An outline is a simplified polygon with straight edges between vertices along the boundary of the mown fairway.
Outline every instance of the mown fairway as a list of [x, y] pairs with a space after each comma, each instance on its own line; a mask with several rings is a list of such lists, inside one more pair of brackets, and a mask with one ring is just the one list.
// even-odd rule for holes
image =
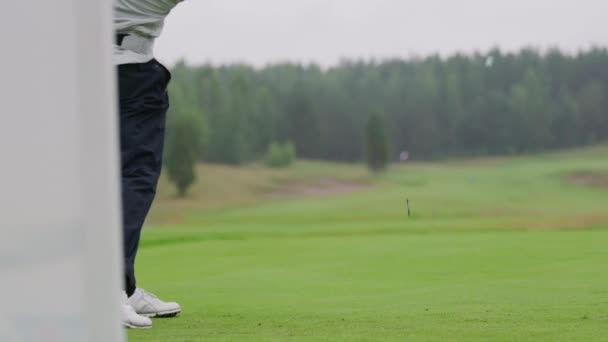
[[[483, 159], [463, 162], [423, 163], [396, 166], [380, 177], [370, 177], [361, 167], [304, 162], [289, 170], [276, 171], [254, 166], [237, 169], [209, 166], [201, 167], [201, 181], [188, 200], [173, 200], [165, 183], [144, 235], [138, 259], [139, 284], [163, 298], [178, 300], [185, 310], [177, 319], [157, 319], [150, 331], [128, 331], [130, 341], [295, 340], [439, 341], [460, 340], [600, 341], [608, 340], [608, 188], [601, 186], [608, 177], [608, 147], [596, 148], [520, 158]], [[325, 179], [318, 187], [330, 188], [339, 181], [358, 186], [358, 192], [315, 196], [316, 191], [301, 192], [304, 183], [314, 188], [319, 179]], [[413, 216], [406, 217], [405, 198], [409, 198]]]

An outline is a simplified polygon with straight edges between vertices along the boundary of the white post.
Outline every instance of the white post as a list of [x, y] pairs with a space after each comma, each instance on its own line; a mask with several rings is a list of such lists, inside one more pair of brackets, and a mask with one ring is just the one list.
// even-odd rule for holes
[[122, 341], [125, 337], [119, 321], [119, 292], [122, 279], [121, 261], [117, 123], [114, 69], [111, 64], [112, 29], [112, 0], [3, 1], [0, 17], [0, 41], [2, 45], [0, 58], [0, 230], [0, 341]]

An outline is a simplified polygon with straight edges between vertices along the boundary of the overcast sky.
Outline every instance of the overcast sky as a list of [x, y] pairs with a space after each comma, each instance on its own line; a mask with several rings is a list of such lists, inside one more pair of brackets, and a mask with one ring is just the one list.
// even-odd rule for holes
[[183, 57], [190, 63], [212, 62], [216, 63], [245, 62], [260, 66], [270, 62], [284, 61], [317, 62], [327, 66], [334, 64], [342, 58], [378, 58], [418, 56], [438, 53], [445, 55], [457, 52], [485, 51], [494, 45], [511, 51], [529, 45], [544, 48], [555, 45], [571, 52], [594, 45], [608, 46], [608, 0], [325, 0], [187, 0], [175, 9], [167, 20], [164, 33], [157, 43], [156, 52], [159, 59], [170, 64]]

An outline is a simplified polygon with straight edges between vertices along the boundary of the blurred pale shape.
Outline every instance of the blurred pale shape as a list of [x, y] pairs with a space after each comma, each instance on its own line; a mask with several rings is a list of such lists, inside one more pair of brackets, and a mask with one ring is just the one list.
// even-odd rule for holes
[[123, 339], [118, 320], [119, 247], [118, 195], [113, 70], [111, 64], [111, 1], [94, 2], [29, 0], [4, 3], [0, 25], [0, 38], [5, 48], [0, 58], [3, 80], [0, 90], [2, 124], [0, 128], [0, 226], [2, 237], [0, 241], [0, 341], [115, 341]]

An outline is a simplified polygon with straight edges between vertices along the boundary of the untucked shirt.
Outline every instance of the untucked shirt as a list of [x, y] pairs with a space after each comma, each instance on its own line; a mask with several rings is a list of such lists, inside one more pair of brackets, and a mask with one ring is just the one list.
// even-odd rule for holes
[[117, 34], [126, 34], [130, 36], [135, 36], [139, 39], [149, 40], [150, 49], [146, 51], [132, 51], [115, 44], [114, 47], [113, 60], [115, 65], [134, 63], [144, 63], [153, 59], [153, 53], [152, 49], [154, 41], [161, 34], [165, 18], [176, 5], [183, 0], [114, 0], [114, 29]]

